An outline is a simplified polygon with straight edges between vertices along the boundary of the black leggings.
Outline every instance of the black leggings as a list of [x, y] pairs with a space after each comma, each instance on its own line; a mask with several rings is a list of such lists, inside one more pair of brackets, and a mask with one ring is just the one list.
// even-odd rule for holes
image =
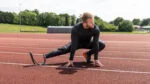
[[[70, 52], [71, 48], [71, 42], [69, 42], [69, 43], [62, 47], [57, 49], [57, 50], [52, 51], [47, 54], [45, 54], [46, 58], [49, 58], [62, 55]], [[82, 48], [87, 49], [92, 49], [93, 42], [89, 42], [91, 43], [86, 44], [88, 43], [82, 44], [81, 44], [76, 48], [78, 49]], [[99, 41], [99, 52], [103, 50], [105, 47], [105, 43], [103, 41]], [[98, 54], [96, 57], [93, 58], [96, 60], [98, 59]], [[91, 53], [89, 54], [95, 54], [91, 52], [91, 50], [87, 51]], [[71, 61], [73, 58], [74, 57], [70, 57]]]

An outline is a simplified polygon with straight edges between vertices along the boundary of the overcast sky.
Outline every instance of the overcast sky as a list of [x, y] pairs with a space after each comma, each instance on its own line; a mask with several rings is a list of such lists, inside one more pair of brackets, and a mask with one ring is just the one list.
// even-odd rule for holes
[[77, 16], [78, 16], [84, 12], [89, 12], [93, 13], [93, 14], [98, 16], [104, 20], [108, 22], [113, 20], [117, 17], [123, 17], [124, 19], [131, 20], [134, 18], [140, 18], [141, 20], [145, 18], [150, 18], [150, 8], [149, 3], [150, 5], [150, 0], [0, 0], [0, 10], [3, 11], [17, 12], [21, 10], [28, 9], [30, 10], [37, 9], [41, 12], [54, 12], [58, 14], [61, 13], [67, 13], [71, 15], [74, 14]]

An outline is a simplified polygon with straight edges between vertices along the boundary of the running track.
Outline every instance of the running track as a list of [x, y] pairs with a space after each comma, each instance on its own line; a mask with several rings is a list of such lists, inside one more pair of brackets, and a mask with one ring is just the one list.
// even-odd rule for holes
[[101, 39], [105, 41], [107, 46], [106, 47], [100, 54], [99, 52], [99, 59], [105, 66], [101, 68], [95, 67], [94, 68], [92, 64], [90, 65], [85, 64], [85, 60], [82, 56], [83, 51], [84, 52], [88, 50], [78, 50], [75, 55], [75, 68], [66, 68], [62, 66], [67, 62], [67, 61], [69, 57], [69, 54], [62, 55], [57, 57], [53, 58], [47, 60], [47, 66], [32, 66], [32, 64], [28, 55], [28, 52], [31, 51], [35, 54], [35, 58], [39, 61], [37, 62], [42, 62], [42, 54], [58, 48], [64, 45], [69, 42], [70, 42], [70, 35], [68, 34], [24, 34], [18, 33], [16, 34], [0, 34], [0, 84], [150, 84], [150, 48], [150, 35], [144, 34], [104, 34], [100, 35]]

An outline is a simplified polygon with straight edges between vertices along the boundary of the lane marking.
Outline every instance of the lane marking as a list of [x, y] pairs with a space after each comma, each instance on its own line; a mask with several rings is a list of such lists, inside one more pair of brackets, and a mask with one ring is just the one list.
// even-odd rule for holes
[[141, 52], [131, 51], [101, 51], [104, 52], [111, 52], [122, 53], [122, 52], [129, 53], [137, 53], [135, 54], [140, 53], [145, 53], [149, 54], [150, 52], [146, 52], [140, 51]]
[[99, 57], [101, 58], [108, 59], [112, 59], [125, 60], [133, 60], [146, 61], [150, 61], [150, 59], [143, 59], [131, 58], [123, 58], [119, 57], [121, 58], [117, 57]]
[[[139, 54], [137, 53], [144, 54], [150, 54], [150, 52], [133, 52], [127, 51], [129, 52], [122, 51], [124, 52], [120, 51], [103, 51], [100, 53], [109, 53], [113, 52], [118, 53], [124, 53], [122, 52], [127, 53], [128, 53]], [[29, 54], [26, 52], [13, 52], [9, 51], [11, 52], [7, 51], [9, 52], [5, 51], [0, 51], [0, 53], [3, 53], [8, 54], [6, 53], [11, 54], [9, 53], [16, 54]], [[35, 55], [43, 55], [39, 53], [35, 53]]]
[[[144, 61], [150, 61], [150, 59], [146, 58], [147, 59], [135, 58], [130, 58], [116, 57], [100, 57], [98, 58], [107, 59], [111, 59], [124, 60], [131, 60]], [[28, 55], [30, 53], [26, 53], [16, 52], [0, 52], [0, 54], [13, 54], [24, 55]], [[42, 56], [44, 54], [40, 54], [36, 53], [33, 55], [38, 56]], [[79, 57], [83, 58], [83, 56], [77, 56], [75, 57]], [[67, 57], [69, 56], [65, 56], [63, 57]]]
[[[16, 46], [18, 47], [14, 46], [16, 47], [12, 46], [11, 47], [11, 48], [18, 49], [17, 48], [30, 49], [55, 49], [53, 48], [47, 48], [49, 47], [45, 48], [47, 47], [42, 47], [38, 48], [34, 47], [35, 48], [26, 46], [21, 47], [19, 46], [20, 47]], [[2, 48], [4, 48], [9, 47], [10, 49], [10, 47], [10, 46], [0, 46]], [[60, 46], [59, 45], [59, 47], [60, 47]]]
[[[14, 46], [16, 47], [13, 46], [15, 45], [11, 46], [1, 46], [0, 44], [1, 49], [2, 48], [10, 47], [8, 48], [12, 47], [10, 48], [17, 48], [30, 49], [58, 49], [54, 47], [58, 47], [58, 48], [63, 46], [64, 45], [59, 45], [52, 47], [43, 47], [39, 44], [40, 45], [36, 45], [36, 47], [32, 47], [25, 45]], [[114, 48], [117, 49], [115, 48], [124, 49], [128, 49], [129, 46], [110, 46], [106, 49], [108, 49], [112, 48], [110, 49]], [[141, 47], [139, 46], [136, 48], [141, 49], [150, 49], [150, 46], [143, 46]], [[39, 46], [40, 46], [40, 47], [39, 48]], [[130, 52], [130, 51], [129, 50], [129, 52]]]
[[[64, 69], [62, 68], [70, 69], [83, 70], [96, 71], [109, 72], [123, 73], [137, 74], [148, 74], [149, 76], [150, 72], [136, 71], [122, 70], [121, 70], [117, 69], [119, 70], [115, 69], [117, 70], [113, 69], [114, 70], [108, 69], [104, 69], [90, 68], [83, 68], [75, 67], [71, 67], [67, 68], [69, 67], [57, 66], [51, 66], [45, 65], [47, 66], [38, 66], [41, 67], [45, 67], [49, 68], [47, 67], [54, 68], [60, 68]], [[25, 66], [31, 66], [32, 64], [16, 63], [4, 62], [0, 62], [0, 64], [8, 65], [12, 65]]]

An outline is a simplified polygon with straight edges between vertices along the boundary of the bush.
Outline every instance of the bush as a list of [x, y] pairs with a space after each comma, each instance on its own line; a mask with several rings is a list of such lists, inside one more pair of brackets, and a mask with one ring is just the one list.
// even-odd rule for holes
[[112, 24], [110, 24], [102, 20], [100, 17], [96, 16], [94, 18], [96, 19], [94, 20], [96, 25], [98, 25], [98, 27], [99, 27], [101, 31], [113, 31], [111, 32], [116, 31], [117, 31], [117, 26], [115, 26]]
[[118, 30], [116, 25], [115, 27], [113, 24], [106, 23], [108, 22], [104, 22], [99, 26], [100, 30], [105, 31], [109, 31], [107, 32], [111, 31], [109, 32], [114, 32]]
[[125, 20], [123, 21], [118, 25], [118, 29], [119, 31], [128, 32], [132, 32], [134, 30], [132, 22], [128, 21], [129, 20]]

